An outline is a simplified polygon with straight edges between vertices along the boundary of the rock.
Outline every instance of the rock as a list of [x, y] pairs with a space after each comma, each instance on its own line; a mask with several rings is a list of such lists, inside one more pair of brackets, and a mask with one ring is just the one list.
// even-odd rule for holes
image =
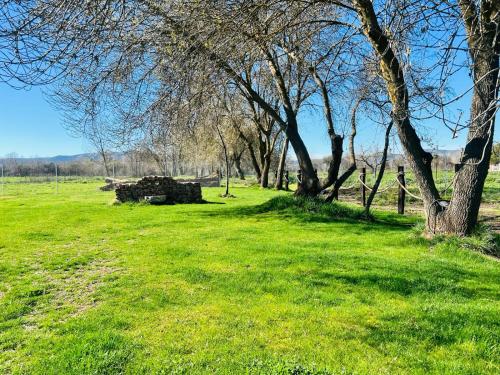
[[166, 195], [155, 195], [151, 196], [146, 196], [144, 197], [145, 201], [151, 204], [161, 204], [166, 202], [167, 200], [167, 199]]
[[101, 192], [102, 191], [111, 191], [116, 189], [118, 185], [125, 184], [135, 183], [138, 181], [136, 180], [122, 180], [110, 178], [109, 177], [105, 179], [105, 183], [106, 181], [107, 185], [100, 187]]
[[198, 183], [203, 187], [220, 187], [220, 180], [219, 175], [215, 174], [209, 176], [194, 178], [196, 179], [176, 179], [177, 182], [185, 182]]

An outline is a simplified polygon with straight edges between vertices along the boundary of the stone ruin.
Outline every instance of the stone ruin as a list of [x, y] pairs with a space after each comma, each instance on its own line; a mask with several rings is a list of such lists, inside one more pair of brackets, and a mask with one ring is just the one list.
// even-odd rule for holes
[[176, 181], [181, 182], [195, 182], [199, 183], [203, 187], [219, 187], [221, 186], [220, 177], [218, 173], [214, 173], [214, 174], [208, 176], [192, 178], [193, 179], [176, 179]]
[[137, 179], [133, 180], [123, 180], [107, 177], [105, 180], [106, 185], [100, 187], [101, 192], [102, 191], [113, 191], [119, 186], [123, 184], [128, 184], [135, 183], [138, 181]]
[[202, 195], [200, 183], [184, 182], [178, 182], [171, 177], [157, 176], [146, 176], [136, 183], [130, 184], [120, 184], [115, 188], [116, 197], [120, 202], [148, 200], [152, 203], [196, 203], [202, 201]]

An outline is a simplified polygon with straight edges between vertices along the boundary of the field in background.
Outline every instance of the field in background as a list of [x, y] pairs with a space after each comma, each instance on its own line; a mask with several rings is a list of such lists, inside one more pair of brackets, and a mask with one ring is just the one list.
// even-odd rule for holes
[[[16, 194], [17, 191], [26, 193], [27, 189], [22, 187], [18, 188], [14, 185], [25, 184], [54, 184], [53, 189], [55, 193], [56, 189], [55, 183], [56, 179], [54, 174], [49, 176], [9, 177], [5, 177], [2, 184], [0, 178], [0, 195], [3, 187], [4, 194]], [[397, 202], [397, 190], [398, 186], [395, 181], [398, 172], [391, 170], [387, 170], [384, 175], [379, 191], [374, 202], [385, 203]], [[485, 185], [483, 196], [483, 203], [490, 204], [494, 204], [500, 202], [500, 172], [492, 172], [488, 174]], [[443, 194], [443, 198], [448, 199], [451, 197], [452, 187], [453, 172], [449, 171], [439, 170], [436, 179], [438, 188]], [[359, 173], [357, 170], [344, 184], [342, 189], [349, 188], [341, 191], [341, 195], [353, 196], [359, 198], [359, 191], [360, 187], [359, 178]], [[59, 183], [95, 183], [100, 182], [104, 185], [104, 177], [100, 176], [91, 177], [89, 176], [58, 176]], [[254, 175], [247, 175], [245, 180], [240, 180], [236, 178], [231, 178], [231, 184], [238, 187], [258, 185]], [[405, 176], [407, 183], [407, 188], [413, 193], [418, 196], [419, 192], [414, 180], [412, 171], [406, 171]], [[366, 185], [373, 186], [375, 178], [373, 174], [368, 171], [366, 177]], [[290, 172], [290, 188], [293, 190], [296, 186], [296, 178], [294, 174]], [[407, 196], [408, 202], [418, 204], [420, 202], [411, 196]], [[138, 179], [138, 177], [117, 176], [118, 179]], [[194, 178], [194, 176], [184, 175], [175, 178]], [[31, 191], [36, 194], [40, 189], [32, 187]], [[221, 178], [221, 184], [225, 185], [225, 179]], [[327, 174], [322, 174], [319, 178], [325, 178]], [[270, 186], [273, 186], [273, 179], [271, 179]]]
[[[314, 213], [290, 211], [265, 202], [288, 193], [245, 187], [231, 189], [236, 198], [224, 199], [217, 197], [224, 189], [212, 188], [203, 191], [207, 204], [163, 206], [136, 204], [110, 205], [114, 193], [97, 191], [102, 182], [62, 183], [56, 196], [53, 184], [10, 184], [0, 199], [0, 373], [61, 374], [176, 373], [269, 374], [388, 373], [457, 374], [498, 373], [500, 310], [500, 269], [498, 261], [448, 244], [434, 245], [412, 236], [411, 226], [420, 219], [378, 212], [376, 224]], [[343, 204], [338, 212], [354, 209]]]

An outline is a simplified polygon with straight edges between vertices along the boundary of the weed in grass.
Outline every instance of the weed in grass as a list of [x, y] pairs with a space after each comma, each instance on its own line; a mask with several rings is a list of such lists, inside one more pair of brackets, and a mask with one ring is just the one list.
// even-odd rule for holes
[[494, 233], [487, 225], [479, 225], [474, 232], [474, 233], [467, 237], [451, 236], [438, 236], [434, 241], [436, 246], [445, 247], [449, 249], [456, 249], [466, 251], [472, 251], [500, 258], [500, 236], [498, 233]]
[[438, 235], [431, 237], [427, 236], [424, 222], [420, 222], [413, 226], [413, 227], [409, 233], [408, 238], [416, 243], [426, 245], [431, 248], [446, 249], [453, 251], [458, 250], [470, 252], [476, 252], [500, 258], [500, 235], [492, 231], [491, 228], [483, 224], [478, 225], [474, 232], [469, 236], [466, 237], [453, 235]]

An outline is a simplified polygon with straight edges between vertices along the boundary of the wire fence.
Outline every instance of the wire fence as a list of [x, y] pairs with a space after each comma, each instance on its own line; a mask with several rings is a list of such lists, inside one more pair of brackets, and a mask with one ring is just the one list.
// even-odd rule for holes
[[[27, 173], [21, 176], [10, 172], [0, 163], [0, 196], [9, 196], [21, 194], [57, 194], [65, 191], [72, 184], [95, 184], [96, 188], [105, 185], [105, 175], [88, 173], [84, 174], [76, 174], [67, 168], [60, 168], [55, 164], [50, 171]], [[421, 206], [422, 198], [412, 172], [404, 171], [404, 179], [400, 179], [401, 174], [397, 170], [387, 169], [375, 196], [375, 204], [389, 205], [396, 204], [401, 198], [401, 191], [404, 191], [404, 200], [409, 204]], [[366, 199], [366, 192], [371, 192], [377, 175], [366, 171], [358, 170], [340, 187], [339, 192], [341, 199], [354, 200], [362, 202]], [[453, 189], [455, 172], [451, 170], [439, 170], [434, 172], [436, 185], [444, 200], [450, 199]], [[498, 203], [500, 196], [500, 172], [490, 172], [483, 194], [483, 202], [492, 203]], [[235, 177], [231, 177], [231, 186], [247, 186], [258, 183], [251, 175], [247, 175], [247, 179], [241, 182]], [[124, 180], [134, 180], [150, 174], [149, 170], [144, 170], [143, 173], [132, 175], [118, 175], [116, 170], [114, 178]], [[292, 191], [300, 179], [293, 172], [286, 176]], [[176, 178], [194, 178], [190, 175], [176, 176]], [[270, 187], [275, 186], [271, 175], [270, 176]], [[70, 190], [75, 191], [78, 186], [72, 186]], [[220, 181], [224, 184], [224, 178]], [[364, 180], [360, 177], [364, 176]]]

